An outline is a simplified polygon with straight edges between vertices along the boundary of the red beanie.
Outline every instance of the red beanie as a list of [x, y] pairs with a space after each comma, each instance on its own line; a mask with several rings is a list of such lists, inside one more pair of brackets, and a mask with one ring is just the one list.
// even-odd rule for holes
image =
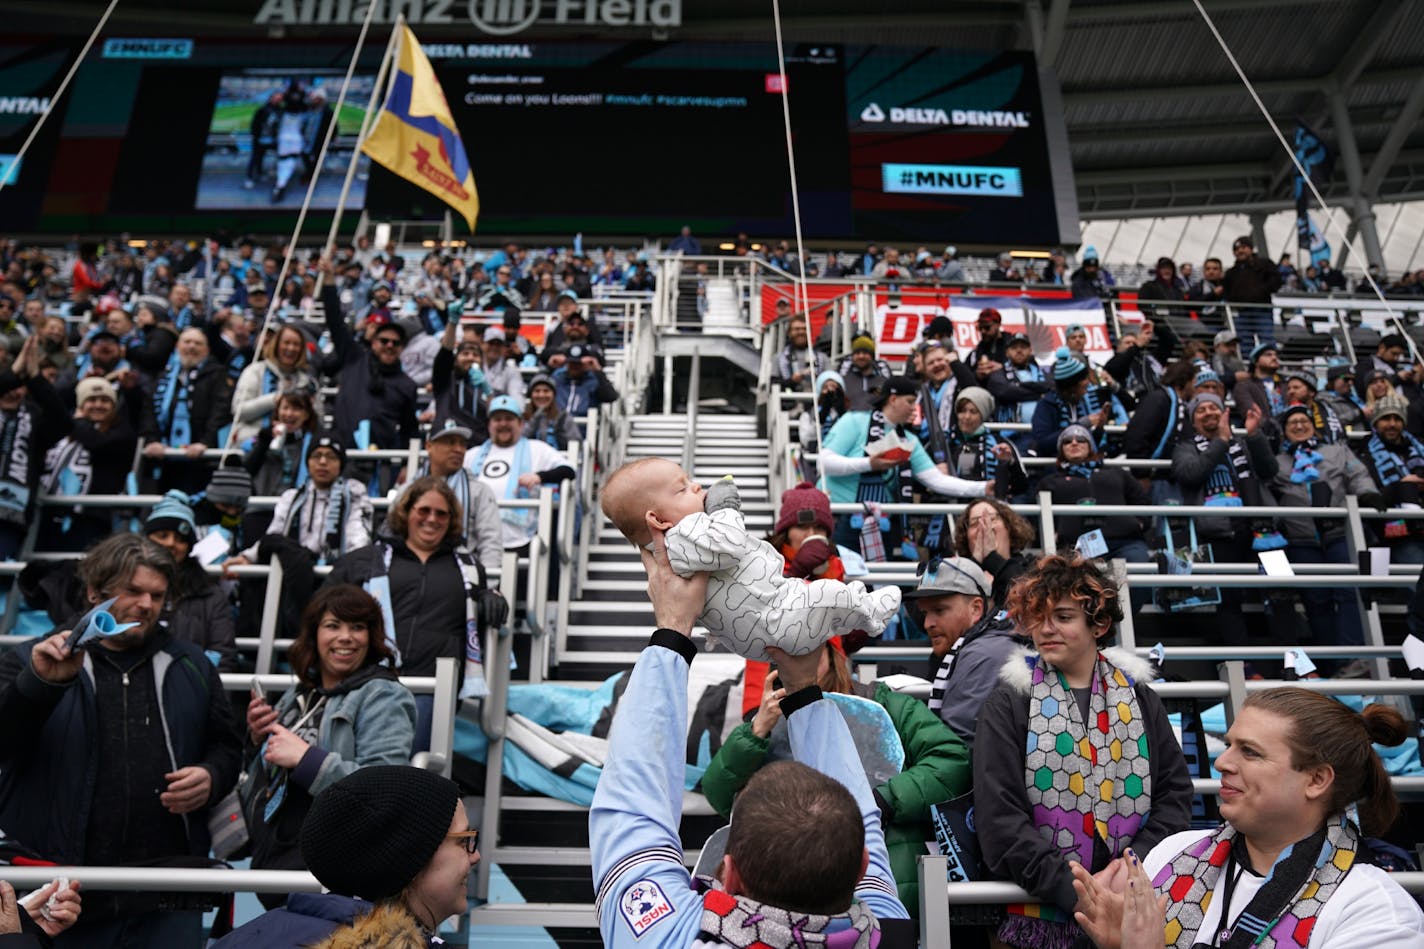
[[783, 494], [779, 516], [774, 529], [776, 534], [799, 524], [806, 526], [814, 525], [821, 526], [830, 534], [834, 527], [828, 496], [809, 482], [803, 482]]

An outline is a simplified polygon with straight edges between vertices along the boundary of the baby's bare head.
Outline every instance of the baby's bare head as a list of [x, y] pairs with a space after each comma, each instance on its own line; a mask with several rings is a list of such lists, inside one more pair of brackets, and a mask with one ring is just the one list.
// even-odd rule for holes
[[600, 500], [603, 512], [629, 541], [640, 547], [652, 542], [652, 528], [665, 530], [689, 514], [703, 511], [703, 492], [700, 486], [691, 481], [679, 465], [662, 458], [645, 458], [625, 464], [610, 475], [604, 485]]

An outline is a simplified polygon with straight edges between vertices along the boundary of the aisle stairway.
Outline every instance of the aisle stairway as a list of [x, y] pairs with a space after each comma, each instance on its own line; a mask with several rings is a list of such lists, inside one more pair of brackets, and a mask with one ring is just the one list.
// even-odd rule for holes
[[[579, 599], [571, 604], [566, 647], [554, 674], [559, 679], [599, 680], [631, 666], [654, 624], [645, 593], [646, 580], [638, 553], [611, 524], [600, 518], [594, 536], [588, 539], [586, 574], [581, 578]], [[692, 476], [706, 486], [727, 474], [733, 475], [740, 490], [748, 529], [755, 537], [769, 533], [775, 516], [767, 496], [767, 440], [758, 436], [755, 417], [736, 415], [699, 415]], [[688, 421], [684, 415], [649, 415], [631, 417], [626, 460], [660, 456], [680, 463], [688, 433]]]

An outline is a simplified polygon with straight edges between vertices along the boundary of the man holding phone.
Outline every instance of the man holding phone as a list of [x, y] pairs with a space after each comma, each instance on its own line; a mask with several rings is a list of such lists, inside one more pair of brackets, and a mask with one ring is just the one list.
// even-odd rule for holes
[[[23, 842], [49, 860], [74, 865], [192, 865], [208, 854], [207, 809], [236, 783], [242, 748], [217, 671], [196, 645], [171, 639], [159, 617], [176, 567], [166, 550], [142, 536], [118, 533], [95, 545], [78, 568], [90, 606], [113, 600], [107, 610], [118, 624], [136, 623], [116, 635], [91, 639], [77, 651], [68, 645], [69, 627], [0, 655], [0, 819], [0, 826], [23, 835]], [[174, 903], [163, 894], [106, 894], [86, 893], [84, 919], [55, 940], [55, 946], [198, 945], [202, 912], [166, 909]]]

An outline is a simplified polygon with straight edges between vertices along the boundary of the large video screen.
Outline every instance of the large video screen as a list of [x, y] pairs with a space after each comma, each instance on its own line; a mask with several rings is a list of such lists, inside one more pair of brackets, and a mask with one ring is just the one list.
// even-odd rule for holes
[[[788, 88], [803, 232], [808, 239], [1050, 245], [1059, 241], [1047, 129], [1062, 118], [1045, 114], [1032, 54], [804, 44], [788, 47], [784, 81], [771, 43], [532, 40], [508, 43], [433, 43], [426, 46], [462, 136], [481, 197], [480, 235], [560, 234], [669, 235], [686, 223], [701, 235], [786, 235], [794, 229], [781, 86]], [[364, 56], [339, 117], [332, 112], [350, 48], [327, 43], [195, 41], [184, 61], [85, 63], [70, 95], [53, 171], [26, 169], [24, 185], [43, 182], [43, 209], [32, 227], [71, 230], [137, 227], [279, 229], [305, 195], [322, 126], [335, 120], [338, 128], [312, 203], [316, 210], [333, 209], [377, 71], [378, 45]], [[437, 198], [362, 158], [346, 206], [380, 219], [439, 220], [446, 210]]]
[[[310, 206], [317, 209], [334, 209], [337, 205], [346, 170], [357, 143], [375, 75], [354, 75], [343, 101], [340, 93], [345, 74], [331, 76], [266, 69], [253, 69], [221, 77], [204, 148], [195, 204], [200, 209], [298, 208], [302, 202], [330, 125], [337, 122]], [[364, 206], [370, 159], [361, 154], [346, 206], [357, 210]]]

